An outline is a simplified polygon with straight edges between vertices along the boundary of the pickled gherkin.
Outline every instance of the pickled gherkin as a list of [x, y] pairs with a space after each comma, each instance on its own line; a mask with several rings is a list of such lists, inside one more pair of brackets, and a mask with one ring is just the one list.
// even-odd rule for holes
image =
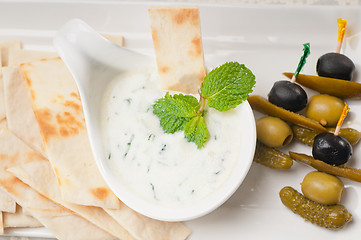
[[347, 210], [344, 206], [338, 204], [334, 205], [325, 205], [317, 203], [307, 198], [301, 194], [291, 187], [287, 186], [287, 187], [282, 188], [279, 194], [282, 202], [284, 205], [295, 213], [314, 224], [329, 229], [336, 229], [344, 226], [344, 225], [352, 220], [352, 216]]
[[[348, 98], [361, 97], [361, 84], [355, 82], [332, 78], [316, 76], [301, 74], [299, 74], [296, 80], [296, 82], [304, 86], [323, 94], [327, 94], [333, 96], [341, 98]], [[291, 79], [293, 75], [293, 73], [286, 72], [282, 74]]]
[[247, 100], [251, 106], [253, 110], [256, 110], [262, 112], [271, 116], [277, 117], [285, 121], [298, 125], [317, 131], [322, 132], [326, 132], [326, 129], [320, 124], [316, 121], [299, 114], [292, 112], [277, 106], [262, 98], [262, 97], [255, 95], [251, 95]]
[[[299, 142], [312, 146], [314, 141], [314, 137], [320, 133], [306, 128], [301, 127], [301, 126], [294, 125], [293, 124], [292, 129], [294, 136], [294, 138], [298, 140]], [[361, 132], [358, 131], [352, 128], [342, 128], [339, 133], [340, 134], [338, 135], [343, 137], [349, 141], [351, 145], [354, 145], [358, 143], [361, 137]], [[327, 128], [328, 133], [329, 132], [334, 133], [335, 129], [336, 128]]]
[[297, 161], [308, 165], [320, 171], [334, 175], [342, 177], [347, 178], [354, 181], [361, 182], [361, 169], [352, 168], [345, 165], [335, 166], [333, 166], [322, 161], [314, 159], [312, 156], [309, 156], [305, 154], [297, 153], [293, 152], [289, 152], [289, 155], [292, 159]]
[[289, 169], [293, 165], [293, 161], [290, 156], [284, 153], [273, 148], [267, 146], [257, 141], [256, 149], [254, 159], [254, 161], [261, 164], [271, 168], [278, 169]]

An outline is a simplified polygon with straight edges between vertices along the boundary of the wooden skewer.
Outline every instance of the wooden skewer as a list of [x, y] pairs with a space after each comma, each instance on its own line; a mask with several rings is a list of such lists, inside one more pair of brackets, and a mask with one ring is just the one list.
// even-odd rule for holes
[[347, 103], [346, 102], [342, 112], [337, 124], [334, 134], [335, 135], [337, 136], [339, 133], [344, 120], [346, 118], [347, 114], [350, 109], [351, 108], [349, 108]]

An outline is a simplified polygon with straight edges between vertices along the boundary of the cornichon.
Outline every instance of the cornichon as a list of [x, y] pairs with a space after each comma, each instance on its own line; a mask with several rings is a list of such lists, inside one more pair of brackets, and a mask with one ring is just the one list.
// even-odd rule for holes
[[[311, 146], [313, 145], [314, 137], [320, 133], [306, 128], [300, 127], [302, 126], [292, 125], [292, 130], [294, 134], [295, 139], [296, 139], [300, 142]], [[351, 145], [354, 145], [358, 143], [361, 137], [361, 132], [358, 131], [352, 128], [342, 128], [339, 133], [339, 136], [341, 136], [345, 138], [349, 141]], [[334, 133], [335, 129], [336, 128], [327, 128], [327, 131]]]
[[[341, 98], [346, 98], [361, 97], [361, 84], [355, 82], [338, 79], [325, 77], [316, 76], [301, 74], [297, 76], [296, 82], [304, 86], [314, 90], [320, 93], [327, 94]], [[291, 79], [293, 75], [293, 73], [286, 72], [282, 74]]]
[[295, 213], [314, 224], [329, 229], [336, 229], [341, 227], [352, 220], [352, 216], [344, 206], [339, 204], [333, 205], [326, 205], [320, 204], [310, 200], [301, 194], [291, 187], [287, 186], [287, 187], [282, 188], [279, 194], [282, 202], [284, 205]]
[[286, 110], [273, 104], [259, 96], [255, 95], [251, 95], [248, 99], [249, 104], [251, 105], [252, 109], [262, 112], [269, 115], [277, 117], [284, 120], [285, 121], [311, 129], [319, 132], [323, 132], [328, 131], [323, 126], [316, 121], [308, 118], [299, 114]]
[[259, 142], [257, 142], [254, 160], [256, 162], [271, 168], [278, 169], [289, 169], [293, 165], [293, 161], [290, 156], [282, 152], [270, 147], [268, 147], [263, 144]]
[[361, 169], [358, 169], [346, 166], [345, 165], [335, 166], [330, 165], [322, 161], [314, 159], [312, 156], [309, 156], [305, 154], [297, 153], [293, 152], [289, 152], [290, 157], [295, 160], [302, 163], [306, 164], [320, 171], [328, 173], [334, 175], [342, 177], [347, 178], [354, 181], [361, 182]]

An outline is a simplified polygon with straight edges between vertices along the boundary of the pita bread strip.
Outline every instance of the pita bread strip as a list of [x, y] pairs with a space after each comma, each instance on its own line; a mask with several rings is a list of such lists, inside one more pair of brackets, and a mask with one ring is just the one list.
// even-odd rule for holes
[[87, 239], [112, 239], [114, 238], [89, 222], [44, 197], [14, 176], [5, 170], [9, 167], [14, 167], [24, 162], [28, 162], [44, 160], [36, 154], [25, 144], [4, 128], [0, 134], [0, 185], [13, 199], [47, 228], [59, 239], [63, 240], [74, 239], [82, 240]]
[[20, 49], [16, 49], [12, 48], [14, 49], [9, 49], [8, 62], [8, 66], [18, 66], [23, 63], [41, 60], [41, 59], [54, 58], [58, 56], [56, 52], [50, 52], [36, 51]]
[[0, 129], [5, 128], [9, 127], [8, 126], [7, 123], [7, 119], [5, 118], [1, 120], [0, 121]]
[[104, 37], [111, 42], [120, 46], [124, 46], [124, 38], [123, 36], [108, 34], [100, 34]]
[[4, 213], [0, 212], [0, 235], [3, 235], [4, 233], [4, 225], [3, 218], [3, 214]]
[[25, 80], [24, 76], [18, 67], [3, 67], [5, 108], [7, 117], [7, 123], [9, 130], [13, 132], [16, 136], [23, 140], [25, 143], [38, 152], [45, 156], [46, 155], [40, 130], [38, 122], [36, 120], [31, 104], [31, 96], [25, 84]]
[[47, 161], [33, 161], [35, 162], [25, 163], [13, 168], [9, 168], [8, 171], [28, 185], [46, 197], [83, 217], [105, 231], [122, 240], [133, 240], [136, 238], [133, 237], [106, 212], [102, 209], [97, 207], [85, 206], [73, 204], [62, 200], [60, 191], [56, 177], [49, 162]]
[[31, 95], [32, 107], [37, 120], [46, 150], [46, 154], [57, 176], [61, 190], [63, 199], [69, 202], [82, 205], [103, 207], [106, 208], [119, 208], [120, 204], [119, 200], [111, 191], [100, 174], [93, 157], [86, 129], [82, 106], [75, 82], [67, 68], [60, 58], [45, 60], [22, 64], [20, 67], [26, 79], [26, 84]]
[[[3, 78], [2, 69], [0, 66], [0, 121], [5, 119], [6, 115], [4, 99], [4, 89]], [[0, 53], [1, 55], [1, 51]]]
[[1, 42], [0, 43], [1, 55], [1, 59], [0, 66], [8, 66], [8, 61], [9, 49], [21, 49], [22, 47], [22, 45], [20, 41], [18, 40], [13, 40], [15, 41]]
[[4, 212], [15, 213], [16, 209], [16, 203], [6, 192], [1, 189], [0, 190], [0, 211]]
[[153, 42], [158, 68], [158, 72], [162, 89], [178, 91], [189, 94], [190, 93], [196, 94], [205, 76], [205, 70], [201, 34], [199, 14], [198, 8], [150, 8], [149, 12]]
[[175, 240], [182, 240], [186, 239], [191, 234], [191, 230], [185, 226], [181, 223], [177, 222], [166, 222], [160, 221], [146, 217], [134, 211], [128, 207], [124, 204], [122, 204], [122, 208], [114, 210], [110, 209], [105, 209], [115, 220], [132, 234], [136, 239], [143, 240], [156, 240], [160, 239]]
[[42, 225], [40, 222], [33, 217], [29, 215], [24, 213], [21, 207], [22, 206], [17, 205], [16, 208], [16, 212], [14, 213], [3, 213], [3, 218], [4, 228], [17, 227], [41, 227]]

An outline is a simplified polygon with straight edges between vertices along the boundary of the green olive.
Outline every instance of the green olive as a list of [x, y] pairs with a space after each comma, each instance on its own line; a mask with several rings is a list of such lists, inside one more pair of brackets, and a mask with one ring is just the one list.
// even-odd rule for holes
[[318, 94], [311, 97], [308, 105], [305, 111], [305, 115], [309, 118], [313, 119], [319, 122], [324, 126], [329, 127], [335, 127], [341, 114], [344, 107], [344, 102], [340, 99], [336, 97], [322, 94]]
[[307, 174], [303, 180], [301, 184], [301, 189], [304, 195], [311, 200], [312, 200], [321, 204], [330, 205], [339, 203], [343, 192], [344, 186], [340, 179], [332, 175], [318, 171], [314, 171]]
[[280, 119], [275, 117], [266, 116], [261, 118], [257, 120], [256, 124], [257, 130], [257, 139], [261, 142], [267, 146], [272, 147], [280, 147], [285, 146], [290, 143], [293, 138], [293, 133], [290, 127], [287, 123]]

